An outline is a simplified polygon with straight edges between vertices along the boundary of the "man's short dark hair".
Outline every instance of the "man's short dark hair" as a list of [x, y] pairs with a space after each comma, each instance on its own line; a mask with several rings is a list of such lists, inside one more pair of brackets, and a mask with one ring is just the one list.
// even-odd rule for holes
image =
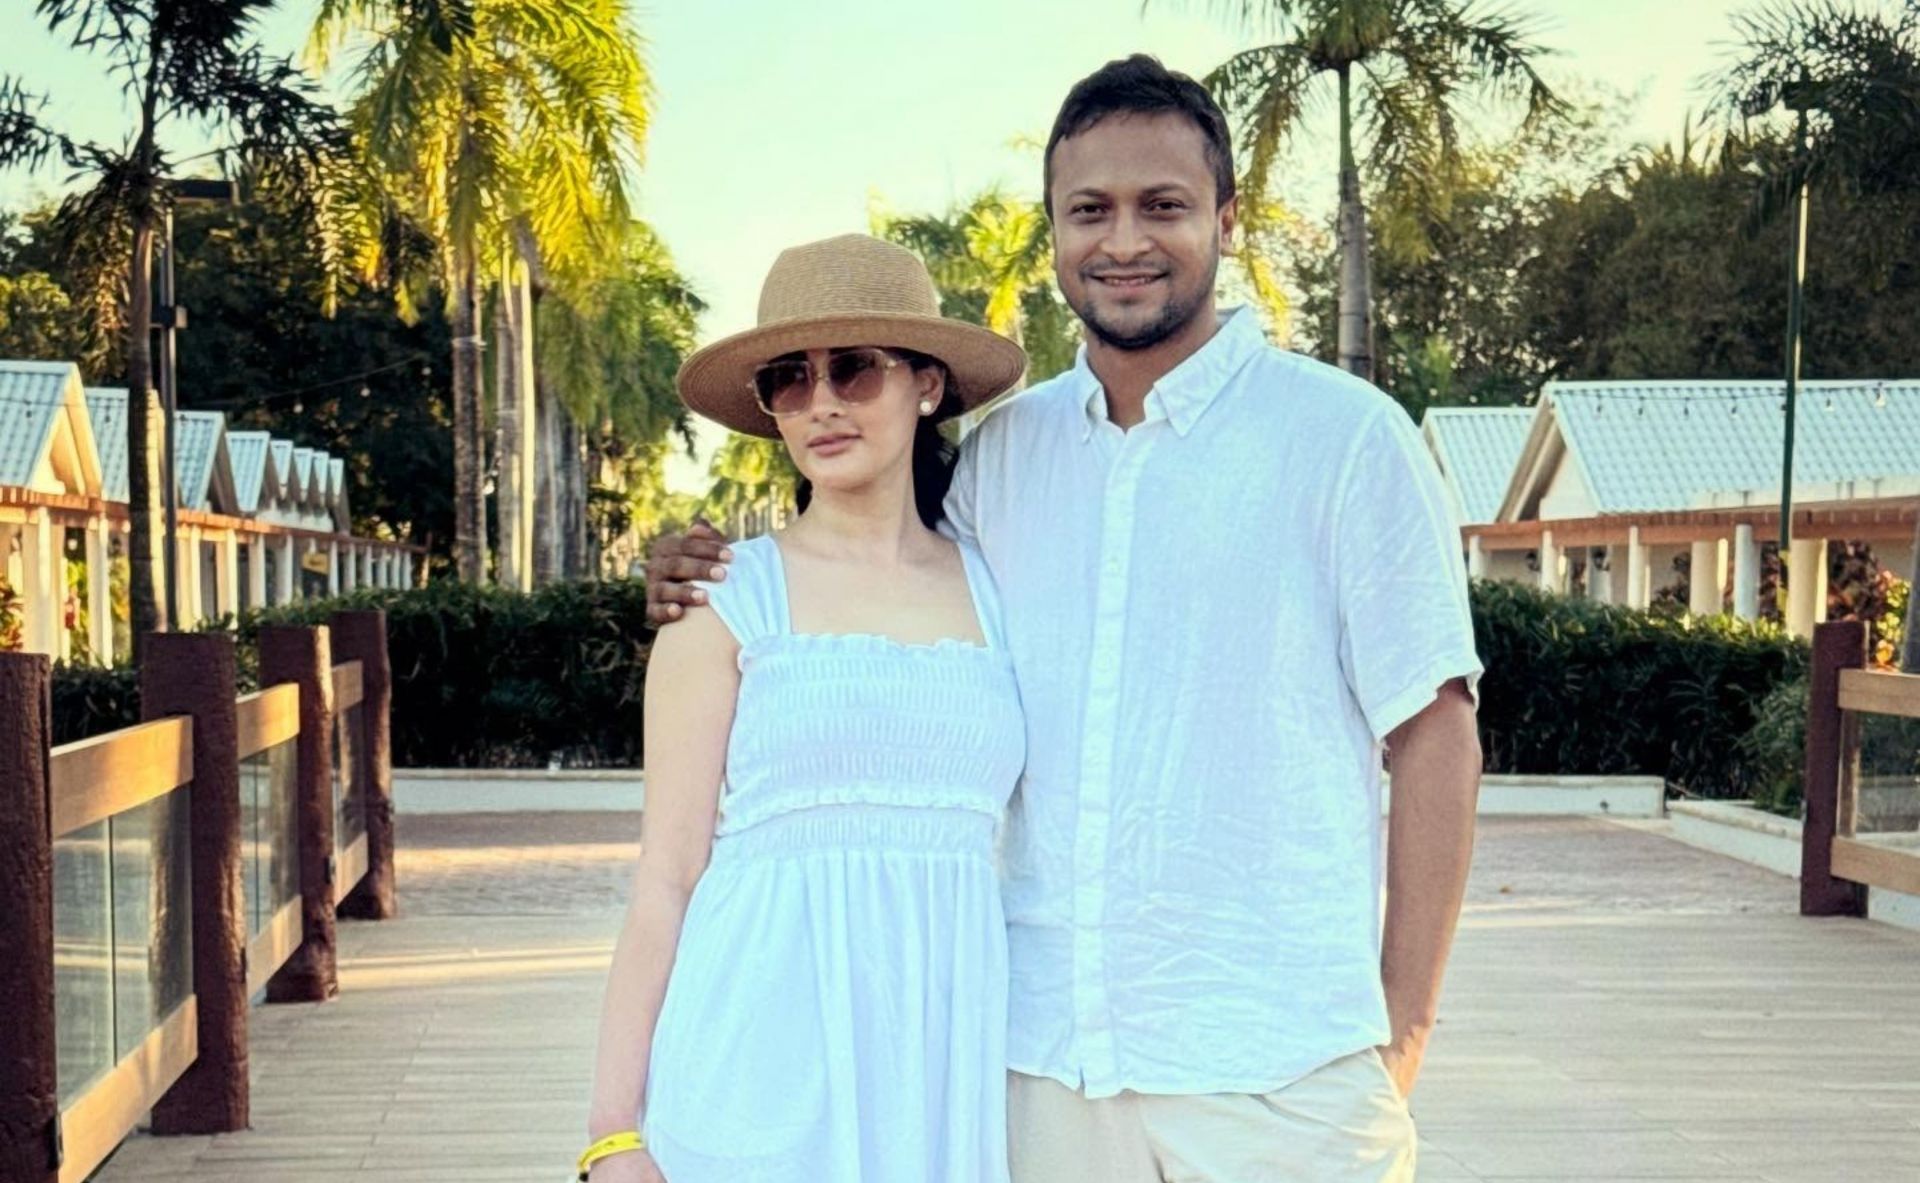
[[1192, 121], [1204, 135], [1206, 160], [1213, 174], [1216, 190], [1216, 208], [1225, 206], [1236, 194], [1230, 131], [1224, 113], [1207, 90], [1190, 76], [1166, 69], [1156, 58], [1142, 53], [1110, 62], [1074, 85], [1056, 117], [1045, 151], [1043, 173], [1045, 209], [1051, 219], [1052, 156], [1060, 141], [1081, 134], [1112, 115], [1181, 113]]

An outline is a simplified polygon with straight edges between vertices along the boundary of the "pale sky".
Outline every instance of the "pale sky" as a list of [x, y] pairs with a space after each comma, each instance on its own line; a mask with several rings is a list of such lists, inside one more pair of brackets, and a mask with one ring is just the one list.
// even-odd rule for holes
[[[636, 18], [659, 93], [638, 202], [711, 308], [701, 328], [703, 341], [749, 326], [767, 266], [782, 247], [868, 226], [869, 201], [876, 195], [897, 211], [939, 210], [992, 184], [1038, 197], [1039, 153], [1012, 145], [1017, 136], [1042, 140], [1070, 84], [1112, 58], [1138, 50], [1153, 52], [1171, 67], [1199, 75], [1253, 39], [1224, 24], [1207, 1], [1153, 2], [1143, 16], [1139, 0], [978, 0], [962, 5], [924, 0], [832, 0], [803, 6], [777, 0], [681, 0], [643, 7]], [[1752, 0], [1516, 0], [1511, 9], [1539, 16], [1538, 40], [1560, 52], [1547, 66], [1552, 78], [1594, 80], [1634, 99], [1629, 136], [1655, 142], [1677, 137], [1684, 117], [1703, 106], [1699, 78], [1724, 58], [1731, 38], [1730, 14], [1752, 9]], [[118, 139], [127, 123], [126, 106], [101, 59], [68, 48], [34, 17], [30, 0], [6, 0], [0, 11], [0, 74], [15, 75], [51, 99], [48, 116], [71, 134]], [[298, 52], [312, 17], [314, 0], [285, 0], [262, 27], [270, 51]], [[14, 207], [64, 188], [63, 170], [55, 164], [33, 176], [0, 173], [0, 205]], [[1312, 211], [1332, 205], [1334, 177], [1300, 177], [1287, 190]], [[704, 489], [704, 467], [680, 463], [671, 474], [676, 487]], [[174, 150], [197, 151], [205, 142], [182, 137]]]

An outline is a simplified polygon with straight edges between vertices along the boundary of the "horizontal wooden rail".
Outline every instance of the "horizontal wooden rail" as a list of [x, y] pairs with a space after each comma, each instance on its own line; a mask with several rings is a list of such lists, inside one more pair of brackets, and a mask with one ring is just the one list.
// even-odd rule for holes
[[250, 996], [264, 987], [267, 982], [286, 962], [302, 941], [301, 899], [297, 895], [285, 904], [249, 942], [247, 950], [247, 988]]
[[1860, 669], [1840, 671], [1839, 703], [1841, 710], [1920, 718], [1920, 675]]
[[369, 865], [369, 845], [367, 836], [363, 834], [354, 839], [344, 848], [337, 852], [334, 891], [336, 905], [348, 895], [366, 873]]
[[299, 729], [299, 687], [297, 683], [283, 683], [240, 697], [236, 705], [236, 724], [238, 757], [243, 760], [297, 736]]
[[1833, 840], [1832, 864], [1834, 876], [1874, 888], [1920, 896], [1920, 850], [1906, 850], [1857, 838], [1837, 837]]
[[337, 664], [332, 667], [333, 691], [333, 708], [336, 713], [344, 713], [347, 709], [360, 703], [364, 698], [362, 662], [356, 660]]
[[60, 1114], [64, 1155], [58, 1172], [59, 1183], [82, 1183], [114, 1150], [197, 1057], [198, 1006], [196, 997], [190, 995], [133, 1050]]
[[189, 719], [183, 717], [157, 720], [53, 748], [51, 752], [51, 836], [57, 839], [101, 820], [122, 813], [192, 781], [192, 727]]

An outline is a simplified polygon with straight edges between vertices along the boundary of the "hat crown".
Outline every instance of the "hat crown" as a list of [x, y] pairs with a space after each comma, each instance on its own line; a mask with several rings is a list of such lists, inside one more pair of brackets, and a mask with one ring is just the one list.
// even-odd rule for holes
[[774, 262], [761, 291], [757, 317], [760, 327], [798, 318], [860, 314], [940, 316], [939, 301], [925, 263], [905, 248], [864, 234], [848, 234], [784, 250]]

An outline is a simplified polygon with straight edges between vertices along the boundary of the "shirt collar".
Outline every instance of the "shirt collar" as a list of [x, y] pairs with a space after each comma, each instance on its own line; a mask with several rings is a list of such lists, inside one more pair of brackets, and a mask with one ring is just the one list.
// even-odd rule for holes
[[[1148, 394], [1147, 408], [1149, 419], [1159, 417], [1155, 412], [1162, 411], [1177, 433], [1185, 437], [1225, 388], [1230, 380], [1266, 341], [1258, 317], [1250, 307], [1242, 306], [1229, 311], [1215, 334], [1198, 350], [1157, 381]], [[1104, 388], [1088, 363], [1086, 345], [1081, 345], [1069, 380], [1082, 401], [1085, 417], [1082, 435], [1083, 443], [1107, 416]]]

